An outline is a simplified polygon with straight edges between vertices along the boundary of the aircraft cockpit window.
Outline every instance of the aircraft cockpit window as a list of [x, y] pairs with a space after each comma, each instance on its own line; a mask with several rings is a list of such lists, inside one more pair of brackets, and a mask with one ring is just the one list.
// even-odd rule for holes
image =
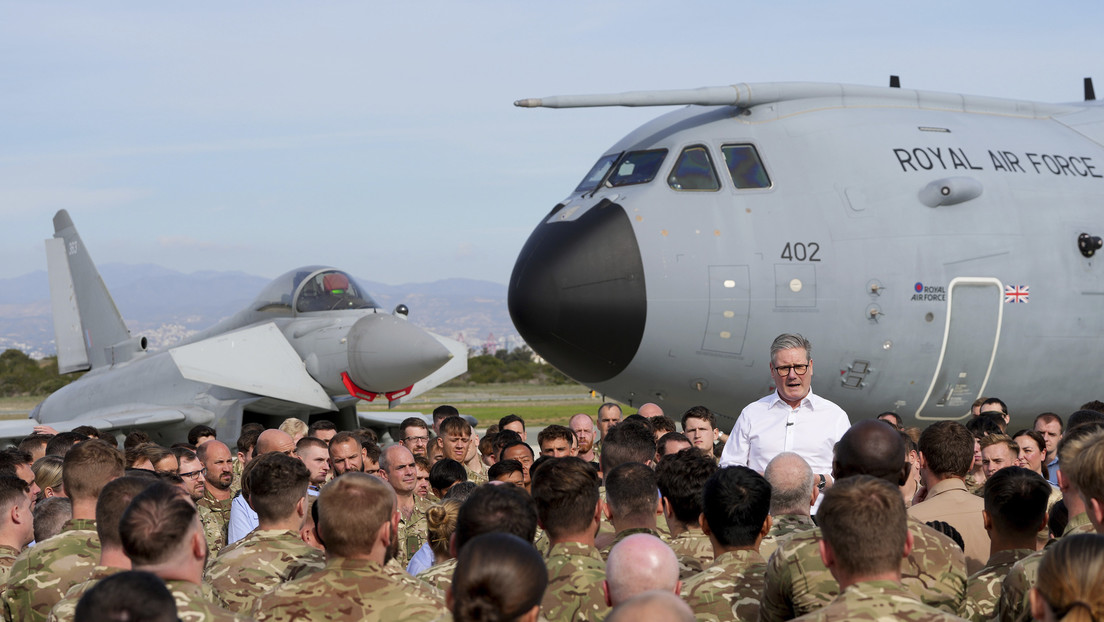
[[668, 183], [674, 190], [693, 191], [715, 191], [720, 189], [720, 183], [713, 166], [706, 146], [696, 145], [684, 149], [680, 155], [672, 171], [668, 177]]
[[594, 165], [576, 188], [574, 192], [583, 193], [588, 192], [597, 188], [602, 182], [614, 164], [621, 154], [617, 153], [604, 156]]
[[658, 172], [665, 158], [667, 149], [657, 149], [644, 151], [629, 152], [619, 161], [608, 178], [607, 184], [613, 187], [647, 183], [653, 180]]
[[722, 149], [733, 183], [737, 189], [747, 189], [768, 188], [772, 185], [770, 179], [764, 167], [754, 146], [743, 144], [741, 145], [723, 145]]
[[373, 308], [379, 306], [346, 274], [339, 271], [328, 271], [313, 275], [310, 279], [304, 282], [299, 291], [296, 303], [296, 311], [302, 312]]

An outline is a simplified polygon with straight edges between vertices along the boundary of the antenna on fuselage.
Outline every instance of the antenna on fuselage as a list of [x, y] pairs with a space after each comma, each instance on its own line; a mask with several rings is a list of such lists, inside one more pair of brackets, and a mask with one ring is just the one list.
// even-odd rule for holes
[[1084, 95], [1085, 101], [1093, 101], [1096, 99], [1093, 84], [1091, 76], [1084, 78]]
[[890, 88], [901, 88], [899, 76], [895, 75], [891, 75], [889, 84]]

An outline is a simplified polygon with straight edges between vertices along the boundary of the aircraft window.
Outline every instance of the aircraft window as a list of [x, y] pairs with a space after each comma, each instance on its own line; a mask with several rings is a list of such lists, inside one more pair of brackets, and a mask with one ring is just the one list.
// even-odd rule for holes
[[667, 153], [667, 149], [629, 152], [618, 162], [608, 179], [607, 183], [613, 187], [647, 183], [654, 179]]
[[706, 147], [698, 145], [685, 148], [680, 156], [668, 178], [669, 185], [676, 190], [699, 190], [714, 191], [720, 189], [720, 183], [716, 174]]
[[739, 189], [767, 188], [771, 186], [771, 182], [754, 146], [750, 145], [724, 145], [722, 149], [733, 183]]
[[314, 274], [310, 279], [305, 282], [299, 292], [296, 304], [296, 310], [300, 312], [373, 308], [378, 306], [347, 274], [334, 270]]
[[588, 192], [597, 188], [603, 181], [615, 162], [622, 155], [619, 153], [604, 156], [595, 164], [576, 188], [574, 192]]

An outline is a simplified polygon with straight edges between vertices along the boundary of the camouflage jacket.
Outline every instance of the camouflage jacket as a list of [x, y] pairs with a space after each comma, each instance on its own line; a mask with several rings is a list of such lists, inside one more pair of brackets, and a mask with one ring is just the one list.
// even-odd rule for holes
[[753, 621], [757, 619], [766, 563], [758, 552], [750, 550], [724, 552], [702, 572], [685, 581], [680, 592], [693, 611], [696, 619], [717, 622], [728, 620]]
[[[776, 551], [768, 562], [759, 620], [770, 621], [785, 620], [814, 611], [824, 606], [839, 593], [838, 584], [819, 557], [820, 528], [815, 528], [795, 533], [781, 540]], [[965, 598], [967, 573], [964, 553], [948, 537], [911, 518], [907, 522], [914, 541], [913, 550], [901, 564], [903, 586], [923, 603], [956, 615], [961, 611]]]
[[978, 622], [991, 619], [995, 615], [1001, 592], [1001, 586], [1005, 577], [1016, 562], [1030, 555], [1036, 551], [1029, 549], [1015, 549], [1011, 550], [1000, 551], [991, 556], [983, 569], [970, 576], [968, 580], [966, 600], [962, 614], [964, 618]]
[[682, 562], [683, 558], [696, 560], [702, 569], [708, 567], [713, 561], [713, 548], [710, 540], [699, 527], [688, 527], [687, 530], [666, 541]]
[[222, 548], [226, 546], [228, 537], [228, 528], [233, 497], [227, 500], [216, 500], [205, 487], [203, 497], [196, 502], [198, 513], [203, 527], [209, 550], [209, 554], [212, 558], [220, 552]]
[[51, 610], [48, 618], [49, 622], [71, 622], [75, 620], [76, 606], [81, 597], [86, 592], [99, 581], [126, 569], [97, 565], [92, 570], [87, 580], [76, 584], [67, 591], [65, 595]]
[[5, 545], [0, 545], [0, 585], [7, 583], [11, 568], [22, 551]]
[[767, 536], [762, 540], [759, 550], [764, 559], [769, 559], [777, 548], [779, 540], [793, 533], [816, 527], [811, 517], [806, 515], [781, 514], [772, 518], [772, 526]]
[[456, 558], [452, 558], [435, 564], [417, 575], [417, 579], [421, 580], [434, 587], [442, 591], [447, 591], [451, 585], [453, 574], [455, 570], [457, 562]]
[[399, 536], [398, 559], [404, 568], [409, 563], [411, 558], [427, 540], [427, 523], [426, 512], [433, 504], [415, 496], [414, 509], [409, 517], [404, 518], [400, 516], [398, 531]]
[[23, 552], [12, 566], [8, 583], [3, 592], [3, 599], [11, 619], [23, 622], [44, 622], [51, 609], [64, 595], [70, 587], [87, 579], [100, 557], [100, 544], [94, 521], [85, 519], [72, 519], [66, 522], [59, 534]]
[[243, 622], [253, 619], [246, 616], [238, 615], [224, 608], [221, 603], [213, 602], [204, 592], [203, 587], [197, 584], [180, 580], [168, 580], [164, 582], [173, 596], [176, 603], [178, 619], [182, 622]]
[[288, 580], [292, 572], [300, 566], [309, 566], [320, 569], [325, 566], [325, 553], [304, 543], [294, 531], [256, 529], [243, 539], [225, 548], [213, 562], [209, 563], [205, 575], [205, 580], [231, 611], [249, 613], [256, 598]]
[[888, 581], [871, 581], [857, 583], [848, 587], [828, 604], [822, 608], [797, 618], [802, 621], [830, 622], [898, 620], [913, 622], [946, 622], [961, 621], [962, 619], [941, 610], [923, 604], [915, 599], [915, 595], [896, 582]]
[[411, 577], [404, 578], [398, 575], [403, 571], [386, 567], [372, 561], [335, 557], [327, 560], [325, 567], [296, 580], [281, 585], [255, 601], [253, 612], [257, 621], [287, 621], [306, 622], [321, 621], [344, 622], [395, 622], [406, 621], [417, 622], [434, 620], [445, 611], [445, 602], [428, 586]]
[[[997, 606], [995, 618], [1003, 622], [1031, 620], [1029, 593], [1037, 581], [1038, 570], [1044, 551], [1038, 551], [1021, 559], [1012, 566], [1000, 587], [1000, 596]], [[1070, 518], [1062, 536], [1078, 533], [1093, 533], [1094, 529], [1086, 513], [1082, 512]]]
[[548, 584], [540, 609], [549, 622], [596, 622], [604, 618], [607, 612], [602, 583], [605, 579], [605, 565], [599, 552], [595, 547], [575, 542], [562, 542], [553, 545], [546, 560], [549, 576]]
[[471, 469], [466, 464], [464, 465], [468, 480], [478, 485], [481, 485], [488, 482], [488, 478], [485, 472], [481, 471], [475, 471]]

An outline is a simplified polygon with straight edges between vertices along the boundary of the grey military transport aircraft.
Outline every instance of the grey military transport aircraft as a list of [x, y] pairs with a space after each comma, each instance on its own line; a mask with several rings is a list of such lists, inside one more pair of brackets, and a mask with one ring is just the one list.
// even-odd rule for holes
[[521, 107], [682, 106], [634, 130], [603, 153], [575, 190], [546, 214], [521, 251], [510, 280], [509, 307], [516, 328], [537, 353], [571, 377], [632, 405], [655, 401], [676, 416], [695, 403], [717, 411], [728, 429], [744, 405], [773, 391], [767, 351], [774, 336], [799, 331], [813, 342], [814, 391], [844, 407], [854, 420], [893, 410], [911, 424], [965, 417], [979, 395], [997, 395], [1011, 405], [1017, 424], [1047, 410], [1066, 415], [1086, 400], [1102, 398], [1100, 379], [1104, 365], [1104, 266], [1098, 253], [1104, 228], [1104, 112], [1086, 84], [1086, 102], [1058, 104], [845, 84], [777, 83], [519, 100]]
[[165, 352], [148, 351], [146, 338], [131, 336], [66, 210], [54, 215], [55, 236], [46, 243], [59, 372], [89, 371], [84, 376], [47, 397], [33, 410], [28, 420], [0, 422], [0, 438], [16, 438], [30, 434], [34, 425], [42, 422], [62, 431], [89, 424], [105, 430], [144, 428], [157, 440], [167, 443], [184, 439], [189, 428], [200, 423], [214, 427], [220, 438], [235, 439], [243, 422], [256, 421], [273, 426], [286, 417], [331, 419], [342, 429], [354, 429], [359, 422], [382, 428], [398, 424], [392, 420], [412, 413], [356, 413], [358, 400], [383, 398], [392, 406], [467, 371], [467, 349], [463, 344], [420, 329], [408, 322], [405, 304], [386, 314], [347, 273], [330, 267], [310, 266], [293, 270], [272, 281], [245, 309]]

